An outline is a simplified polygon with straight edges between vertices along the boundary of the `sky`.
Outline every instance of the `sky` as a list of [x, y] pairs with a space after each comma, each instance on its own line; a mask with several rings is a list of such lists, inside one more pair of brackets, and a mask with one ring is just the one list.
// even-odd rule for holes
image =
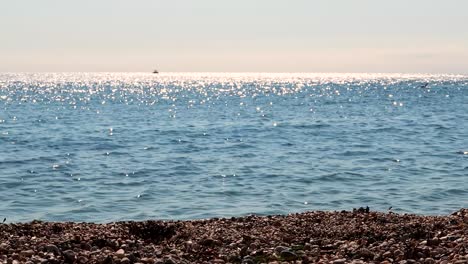
[[230, 0], [98, 0], [65, 1], [61, 0], [0, 0], [0, 72], [67, 72], [71, 71], [90, 72], [147, 72], [157, 69], [161, 72], [379, 72], [468, 74], [468, 1], [464, 0]]

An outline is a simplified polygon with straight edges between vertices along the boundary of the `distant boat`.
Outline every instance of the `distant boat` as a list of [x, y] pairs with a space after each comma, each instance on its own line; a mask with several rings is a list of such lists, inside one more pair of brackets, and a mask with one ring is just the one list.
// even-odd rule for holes
[[155, 70], [151, 73], [156, 74], [160, 73], [157, 71], [159, 70]]

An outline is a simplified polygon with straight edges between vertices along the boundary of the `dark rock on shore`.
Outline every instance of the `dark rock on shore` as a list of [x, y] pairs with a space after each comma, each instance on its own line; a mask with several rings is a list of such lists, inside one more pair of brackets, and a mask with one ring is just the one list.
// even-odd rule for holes
[[225, 219], [215, 219], [188, 221], [167, 221], [120, 222], [103, 224], [85, 223], [56, 223], [36, 221], [28, 223], [0, 224], [0, 263], [113, 263], [117, 264], [194, 263], [371, 263], [468, 263], [468, 209], [462, 209], [448, 216], [423, 216], [403, 214], [373, 212], [364, 207], [350, 212], [309, 212], [297, 214], [260, 217], [250, 216]]

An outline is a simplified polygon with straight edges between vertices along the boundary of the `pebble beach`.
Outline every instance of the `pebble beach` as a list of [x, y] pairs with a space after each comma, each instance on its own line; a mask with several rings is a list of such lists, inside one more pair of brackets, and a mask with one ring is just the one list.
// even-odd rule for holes
[[251, 216], [184, 221], [147, 221], [135, 222], [131, 221], [97, 224], [93, 223], [32, 221], [27, 223], [16, 223], [0, 224], [0, 263], [111, 263], [122, 264], [141, 263], [145, 264], [164, 263], [353, 263], [468, 263], [468, 209], [462, 209], [447, 216], [430, 216], [375, 212], [362, 208], [352, 211], [329, 212], [317, 211], [285, 215]]

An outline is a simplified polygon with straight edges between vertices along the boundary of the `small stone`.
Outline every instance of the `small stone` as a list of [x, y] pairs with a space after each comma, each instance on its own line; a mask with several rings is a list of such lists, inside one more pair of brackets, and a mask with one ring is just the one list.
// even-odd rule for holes
[[251, 258], [250, 256], [246, 256], [242, 261], [242, 264], [255, 264], [255, 263]]
[[81, 264], [85, 264], [88, 263], [88, 259], [87, 258], [83, 256], [79, 256], [77, 260], [77, 262]]
[[335, 260], [331, 263], [336, 264], [345, 264], [346, 263], [346, 259], [338, 259], [336, 260]]
[[136, 254], [132, 253], [130, 253], [127, 257], [129, 258], [130, 262], [135, 263], [133, 262], [138, 262], [139, 260], [139, 254], [137, 258]]
[[21, 251], [20, 254], [20, 256], [29, 257], [33, 256], [34, 255], [34, 251], [32, 250], [24, 250], [26, 251]]
[[60, 251], [58, 247], [57, 246], [53, 244], [48, 244], [50, 245], [46, 245], [45, 248], [47, 252], [51, 252], [55, 254], [56, 255], [60, 255]]
[[228, 261], [230, 262], [234, 262], [238, 263], [242, 261], [241, 260], [240, 256], [239, 256], [235, 254], [230, 254], [228, 257]]
[[375, 254], [373, 252], [366, 248], [361, 248], [355, 252], [355, 255], [360, 258], [367, 260], [373, 259]]
[[125, 257], [125, 251], [122, 249], [120, 249], [115, 252], [115, 256], [119, 258], [120, 259], [124, 257]]
[[66, 263], [72, 263], [74, 262], [76, 258], [75, 253], [71, 250], [67, 250], [63, 251], [63, 253], [64, 259]]
[[297, 259], [298, 258], [297, 254], [296, 254], [293, 252], [289, 250], [283, 250], [282, 252], [281, 250], [280, 257], [287, 261], [292, 261]]
[[275, 252], [278, 254], [280, 254], [282, 251], [289, 250], [289, 248], [282, 246], [278, 246], [275, 248]]
[[389, 251], [385, 251], [387, 252], [384, 252], [382, 256], [385, 258], [390, 258], [392, 255], [393, 254]]
[[201, 245], [209, 247], [217, 246], [221, 244], [221, 242], [217, 240], [210, 238], [206, 238], [201, 241], [200, 242]]
[[192, 250], [193, 246], [193, 242], [190, 240], [189, 240], [185, 242], [185, 249], [188, 251]]
[[107, 257], [99, 263], [104, 264], [112, 264], [114, 263], [114, 259], [110, 256], [112, 255], [107, 255]]
[[403, 260], [405, 258], [404, 253], [404, 252], [398, 249], [394, 251], [394, 255], [398, 261]]
[[441, 242], [440, 240], [436, 238], [437, 239], [428, 239], [426, 244], [429, 246], [436, 246], [440, 244]]
[[141, 259], [140, 261], [145, 264], [153, 264], [155, 262], [153, 258], [148, 258], [144, 257], [146, 258], [141, 258]]
[[130, 258], [124, 257], [123, 257], [120, 262], [122, 264], [130, 264], [131, 263], [129, 259]]
[[417, 252], [416, 255], [419, 259], [423, 258], [423, 259], [427, 256], [422, 252]]
[[164, 259], [164, 264], [176, 264], [176, 262], [170, 257]]

